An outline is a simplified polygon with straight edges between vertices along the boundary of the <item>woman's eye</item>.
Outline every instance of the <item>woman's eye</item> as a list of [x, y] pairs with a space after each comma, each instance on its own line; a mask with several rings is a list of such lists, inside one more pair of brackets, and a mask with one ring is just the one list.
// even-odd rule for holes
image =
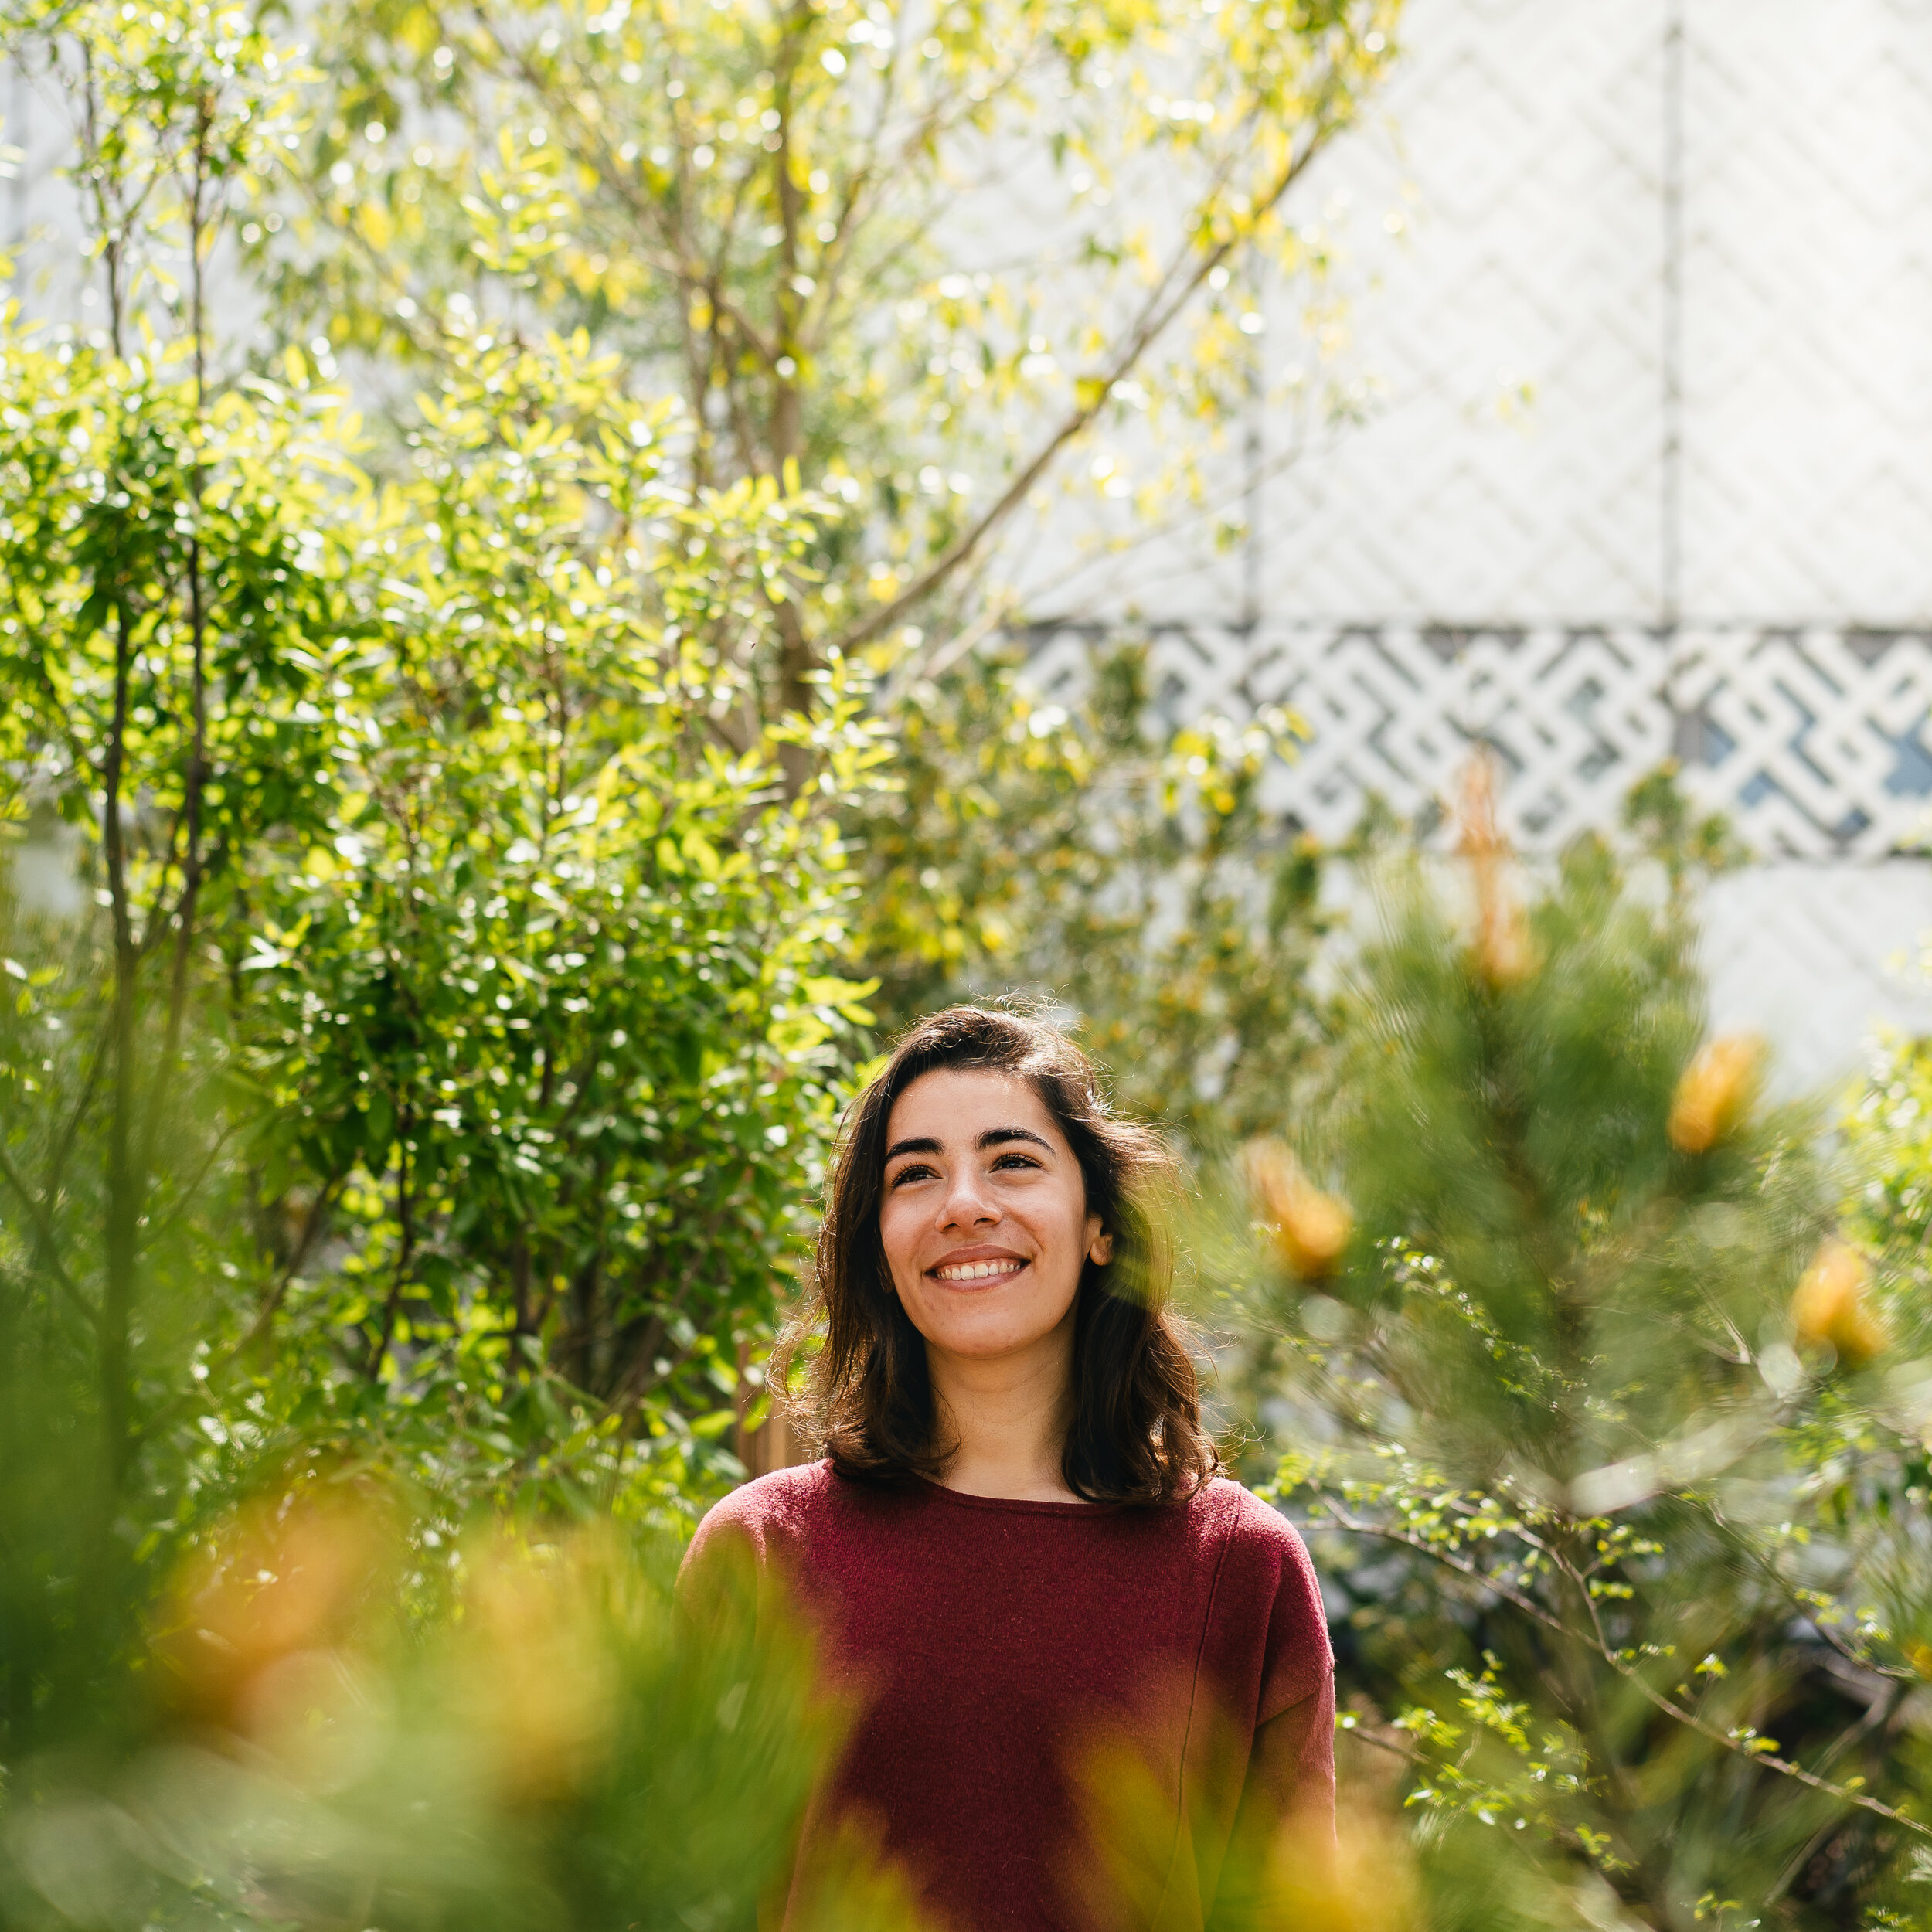
[[889, 1180], [888, 1187], [895, 1189], [910, 1181], [933, 1178], [935, 1171], [928, 1165], [913, 1164], [900, 1170]]
[[1010, 1168], [1033, 1168], [1038, 1167], [1039, 1162], [1029, 1155], [1017, 1153], [1009, 1153], [1001, 1156], [993, 1164], [993, 1171]]

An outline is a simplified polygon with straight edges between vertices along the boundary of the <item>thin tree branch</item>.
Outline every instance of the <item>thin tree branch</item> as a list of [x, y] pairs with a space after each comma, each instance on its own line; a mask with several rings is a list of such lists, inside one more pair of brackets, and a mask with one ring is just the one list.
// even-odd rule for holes
[[[1122, 346], [1100, 376], [1090, 379], [1089, 400], [1077, 404], [992, 505], [903, 592], [842, 635], [835, 648], [848, 654], [885, 632], [944, 583], [974, 555], [1022, 502], [1066, 444], [1083, 433], [1103, 410], [1116, 384], [1125, 380], [1213, 271], [1233, 253], [1241, 237], [1234, 235], [1200, 255], [1189, 273], [1181, 273], [1192, 247], [1186, 243], [1160, 277]], [[1285, 167], [1277, 180], [1254, 206], [1256, 217], [1271, 213], [1339, 129], [1338, 121], [1322, 125]]]
[[0, 1176], [16, 1196], [31, 1220], [45, 1267], [93, 1327], [99, 1328], [100, 1316], [68, 1274], [58, 1254], [55, 1232], [43, 1204], [26, 1185], [3, 1147], [0, 1145]]
[[199, 1166], [192, 1179], [184, 1186], [174, 1206], [161, 1221], [149, 1230], [148, 1243], [151, 1247], [173, 1228], [189, 1209], [222, 1151], [236, 1132], [236, 1124], [232, 1121], [224, 1124]]
[[1820, 1616], [1816, 1607], [1804, 1601], [1771, 1560], [1730, 1521], [1721, 1507], [1714, 1502], [1709, 1505], [1713, 1519], [1732, 1536], [1733, 1549], [1794, 1608], [1799, 1611], [1831, 1649], [1852, 1665], [1883, 1678], [1908, 1683], [1917, 1681], [1917, 1673], [1911, 1670], [1878, 1664], [1853, 1651]]
[[191, 665], [191, 735], [182, 807], [170, 842], [181, 846], [182, 886], [174, 915], [175, 930], [163, 1042], [148, 1099], [141, 1156], [143, 1174], [152, 1173], [164, 1116], [179, 1064], [182, 1036], [190, 991], [190, 971], [199, 896], [204, 874], [202, 813], [208, 772], [207, 625], [200, 546], [199, 517], [202, 503], [202, 416], [205, 409], [204, 196], [209, 109], [205, 100], [198, 107], [189, 220], [196, 421], [188, 493], [196, 515], [187, 545], [186, 565]]
[[399, 1116], [396, 1125], [398, 1153], [397, 1214], [399, 1232], [397, 1253], [389, 1291], [386, 1300], [380, 1330], [371, 1349], [364, 1372], [370, 1381], [376, 1379], [393, 1336], [402, 1294], [408, 1281], [416, 1243], [413, 1205], [410, 1189], [410, 1157], [406, 1138], [410, 1127], [406, 1115]]
[[1490, 1590], [1526, 1615], [1551, 1631], [1578, 1641], [1587, 1641], [1563, 1621], [1515, 1588], [1484, 1571], [1471, 1560], [1430, 1545], [1422, 1539], [1355, 1517], [1326, 1492], [1318, 1492], [1321, 1506], [1335, 1526], [1348, 1532], [1396, 1543], [1427, 1556], [1487, 1590]]
[[338, 1177], [325, 1184], [313, 1199], [298, 1240], [270, 1293], [264, 1298], [248, 1328], [210, 1370], [210, 1379], [254, 1345], [266, 1332], [285, 1298], [288, 1288], [298, 1274], [317, 1236], [345, 1183], [345, 1177]]
[[1811, 1788], [1900, 1825], [1923, 1837], [1932, 1839], [1932, 1827], [1881, 1801], [1818, 1776], [1774, 1753], [1754, 1751], [1657, 1689], [1610, 1644], [1587, 1585], [1561, 1551], [1551, 1547], [1552, 1560], [1574, 1583], [1590, 1621], [1594, 1638], [1586, 1641], [1617, 1673], [1631, 1683], [1654, 1707], [1747, 1762], [1764, 1765]]
[[[209, 1366], [204, 1386], [211, 1386], [267, 1332], [345, 1181], [340, 1177], [325, 1184], [313, 1199], [298, 1241], [267, 1295], [263, 1300], [247, 1330]], [[149, 1438], [188, 1406], [189, 1391], [169, 1400], [145, 1419], [136, 1436], [138, 1443]]]
[[1500, 1597], [1544, 1627], [1594, 1652], [1658, 1709], [1743, 1760], [1767, 1767], [1843, 1803], [1856, 1806], [1930, 1838], [1932, 1827], [1879, 1801], [1817, 1775], [1777, 1753], [1754, 1751], [1651, 1685], [1640, 1671], [1619, 1655], [1608, 1640], [1587, 1582], [1560, 1549], [1545, 1539], [1536, 1544], [1573, 1583], [1590, 1619], [1590, 1631], [1580, 1631], [1468, 1561], [1412, 1536], [1355, 1518], [1325, 1492], [1317, 1492], [1321, 1507], [1338, 1528], [1403, 1546], [1430, 1558]]
[[39, 1199], [49, 1205], [59, 1199], [67, 1161], [80, 1128], [91, 1107], [94, 1094], [107, 1057], [109, 1036], [104, 1029], [97, 1035], [80, 1094], [58, 1138], [49, 1151]]

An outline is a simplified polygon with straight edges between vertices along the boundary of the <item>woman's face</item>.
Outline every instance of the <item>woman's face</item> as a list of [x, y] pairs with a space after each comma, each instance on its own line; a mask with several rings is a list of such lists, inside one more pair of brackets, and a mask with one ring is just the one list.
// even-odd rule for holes
[[879, 1231], [893, 1283], [910, 1319], [930, 1347], [963, 1359], [989, 1359], [1026, 1351], [1069, 1321], [1085, 1260], [1110, 1259], [1111, 1240], [1087, 1207], [1083, 1178], [1073, 1152], [1052, 1116], [1026, 1080], [989, 1070], [939, 1069], [919, 1077], [898, 1097], [889, 1116]]

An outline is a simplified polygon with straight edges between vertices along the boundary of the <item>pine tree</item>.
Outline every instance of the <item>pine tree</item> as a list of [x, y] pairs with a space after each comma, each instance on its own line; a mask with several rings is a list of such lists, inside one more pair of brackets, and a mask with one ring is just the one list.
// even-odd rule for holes
[[1869, 1400], [1888, 1338], [1869, 1261], [1835, 1230], [1842, 1179], [1821, 1149], [1815, 1111], [1764, 1106], [1758, 1042], [1707, 1040], [1685, 877], [1630, 878], [1605, 842], [1580, 843], [1540, 888], [1526, 878], [1495, 832], [1486, 772], [1478, 767], [1466, 801], [1453, 891], [1417, 862], [1385, 879], [1381, 926], [1355, 962], [1333, 1091], [1297, 1150], [1254, 1149], [1249, 1170], [1276, 1272], [1283, 1379], [1278, 1494], [1317, 1527], [1318, 1556], [1349, 1608], [1337, 1624], [1347, 1730], [1397, 1754], [1444, 1924], [1821, 1926], [1855, 1923], [1877, 1872], [1928, 1845], [1869, 1716], [1900, 1668], [1886, 1633], [1821, 1586], [1817, 1418]]

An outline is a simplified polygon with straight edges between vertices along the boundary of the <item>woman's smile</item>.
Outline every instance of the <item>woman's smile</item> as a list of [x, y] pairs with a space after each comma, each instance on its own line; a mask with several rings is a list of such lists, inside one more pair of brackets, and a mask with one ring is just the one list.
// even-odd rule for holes
[[990, 1253], [981, 1248], [958, 1250], [927, 1271], [934, 1279], [951, 1284], [977, 1286], [1009, 1280], [1029, 1265], [1027, 1258], [1005, 1250]]

